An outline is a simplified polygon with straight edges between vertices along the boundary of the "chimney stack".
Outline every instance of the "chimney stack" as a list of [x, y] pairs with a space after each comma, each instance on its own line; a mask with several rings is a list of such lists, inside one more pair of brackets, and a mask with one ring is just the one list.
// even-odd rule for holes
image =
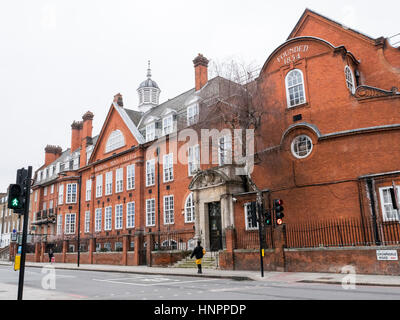
[[208, 81], [208, 64], [209, 60], [199, 53], [197, 57], [193, 60], [195, 71], [195, 90], [197, 91], [201, 89]]
[[60, 156], [62, 152], [62, 148], [60, 146], [48, 145], [45, 148], [45, 166], [46, 166], [53, 162]]
[[71, 137], [71, 152], [73, 152], [77, 149], [79, 148], [81, 140], [81, 135], [83, 126], [83, 122], [81, 121], [74, 121], [71, 125], [72, 132]]
[[92, 131], [93, 127], [92, 125], [92, 121], [94, 117], [93, 113], [89, 111], [88, 111], [82, 116], [83, 122], [83, 128], [81, 134], [81, 140], [80, 161], [80, 167], [82, 167], [86, 165], [87, 159], [87, 154], [86, 150], [88, 145], [92, 144]]
[[118, 106], [123, 107], [123, 102], [122, 95], [119, 93], [115, 95], [114, 98], [113, 102], [117, 104]]

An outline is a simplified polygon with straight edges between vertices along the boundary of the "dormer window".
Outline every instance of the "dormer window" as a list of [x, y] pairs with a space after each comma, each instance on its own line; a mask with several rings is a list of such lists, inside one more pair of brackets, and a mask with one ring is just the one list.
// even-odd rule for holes
[[117, 129], [110, 134], [106, 144], [105, 153], [107, 153], [122, 147], [125, 146], [125, 140], [123, 135], [121, 131]]
[[163, 126], [162, 129], [163, 135], [166, 135], [172, 133], [173, 129], [173, 115], [171, 114], [163, 119], [162, 124], [163, 122]]
[[355, 92], [355, 87], [353, 74], [349, 66], [345, 66], [345, 74], [346, 84], [351, 93], [354, 94]]
[[155, 122], [146, 125], [146, 142], [151, 141], [155, 139]]
[[304, 84], [304, 80], [303, 75], [301, 71], [296, 69], [289, 72], [286, 77], [285, 83], [286, 83], [287, 102], [288, 108], [293, 107], [302, 104], [306, 102], [305, 95]]
[[190, 106], [187, 108], [187, 125], [189, 126], [194, 124], [197, 123], [198, 117], [198, 106], [199, 105], [195, 104]]

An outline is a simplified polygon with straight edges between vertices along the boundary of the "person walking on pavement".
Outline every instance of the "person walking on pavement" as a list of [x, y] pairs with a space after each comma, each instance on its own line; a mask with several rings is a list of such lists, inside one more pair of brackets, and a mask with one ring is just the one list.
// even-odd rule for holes
[[198, 274], [202, 274], [202, 271], [201, 260], [203, 257], [205, 253], [205, 249], [201, 246], [201, 241], [198, 241], [197, 243], [197, 247], [195, 247], [190, 257], [191, 258], [193, 258], [194, 255], [196, 257], [196, 261], [195, 261], [198, 268]]
[[53, 252], [52, 248], [50, 248], [48, 253], [49, 257], [49, 262], [52, 262], [52, 259], [54, 255]]

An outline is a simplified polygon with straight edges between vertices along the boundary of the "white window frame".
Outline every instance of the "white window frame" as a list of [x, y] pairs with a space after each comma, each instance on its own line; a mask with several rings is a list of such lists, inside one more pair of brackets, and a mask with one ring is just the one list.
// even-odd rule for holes
[[[299, 159], [303, 159], [308, 157], [312, 152], [313, 148], [313, 143], [312, 139], [308, 136], [303, 134], [303, 135], [296, 136], [293, 140], [291, 144], [291, 151], [293, 156]], [[306, 139], [307, 147], [307, 153], [304, 155], [300, 155], [296, 153], [295, 148], [295, 144], [296, 144], [298, 140], [303, 139], [301, 138], [305, 138]], [[308, 142], [309, 142], [311, 146], [309, 150], [308, 146]]]
[[135, 203], [134, 201], [132, 202], [127, 203], [126, 212], [126, 228], [134, 228], [135, 226]]
[[113, 178], [113, 171], [109, 171], [105, 173], [105, 196], [110, 195], [112, 194]]
[[57, 235], [61, 235], [62, 233], [63, 217], [63, 215], [62, 214], [58, 214], [57, 217], [57, 229], [56, 231]]
[[151, 198], [153, 199], [146, 199], [146, 226], [155, 226], [155, 198]]
[[66, 212], [65, 217], [64, 234], [75, 234], [76, 220], [76, 213], [67, 213]]
[[153, 186], [155, 183], [155, 159], [151, 159], [146, 161], [146, 187], [151, 186]]
[[131, 164], [133, 165], [128, 165], [126, 168], [126, 179], [127, 183], [126, 186], [127, 190], [131, 190], [135, 188], [135, 164]]
[[123, 192], [123, 167], [121, 168], [116, 169], [116, 175], [115, 192], [118, 193]]
[[101, 174], [96, 176], [96, 198], [102, 197], [102, 193], [103, 179], [103, 175]]
[[61, 205], [63, 204], [64, 196], [64, 184], [62, 184], [59, 186], [58, 197], [58, 204]]
[[110, 133], [110, 134], [107, 140], [105, 149], [105, 153], [108, 153], [112, 151], [120, 148], [124, 146], [125, 146], [125, 139], [123, 134], [122, 131], [121, 131], [117, 129]]
[[85, 233], [89, 233], [90, 231], [90, 211], [86, 211], [85, 214], [85, 227], [84, 231]]
[[104, 224], [104, 231], [108, 231], [112, 230], [112, 206], [107, 206], [109, 207], [105, 207]]
[[[195, 221], [195, 209], [194, 196], [192, 191], [187, 197], [185, 201], [185, 223], [194, 223]], [[188, 216], [192, 217], [189, 220]]]
[[[304, 79], [303, 72], [299, 69], [295, 69], [288, 72], [288, 73], [285, 78], [285, 86], [286, 90], [287, 104], [288, 108], [291, 108], [306, 103], [306, 96]], [[297, 86], [301, 86], [303, 95], [303, 100], [301, 100], [297, 103], [291, 104], [290, 93], [290, 89], [297, 87]], [[301, 76], [301, 83], [296, 83], [295, 85], [291, 85], [289, 86], [288, 80], [290, 75], [295, 72], [299, 72]]]
[[251, 221], [251, 217], [249, 213], [249, 211], [251, 203], [245, 203], [244, 206], [244, 210], [245, 226], [245, 230], [258, 230], [258, 221], [256, 226], [250, 226]]
[[116, 205], [115, 206], [115, 229], [117, 230], [121, 230], [123, 227], [123, 204], [118, 204]]
[[[392, 185], [387, 187], [383, 187], [379, 188], [380, 199], [382, 215], [382, 221], [385, 222], [396, 221], [400, 221], [400, 219], [399, 214], [397, 210], [393, 209], [393, 207], [390, 194], [390, 189], [392, 189]], [[396, 186], [397, 198], [400, 199], [400, 191], [398, 186]], [[388, 217], [388, 210], [390, 210], [390, 214], [392, 217]], [[387, 196], [385, 198], [385, 196], [386, 191], [387, 192]]]
[[47, 186], [45, 187], [44, 188], [44, 196], [47, 196], [48, 190]]
[[163, 156], [163, 182], [170, 182], [174, 180], [173, 171], [173, 153], [170, 153]]
[[349, 89], [352, 94], [356, 93], [355, 92], [355, 84], [354, 77], [353, 73], [351, 69], [348, 65], [346, 65], [344, 70], [346, 83], [347, 88]]
[[164, 217], [164, 224], [174, 224], [174, 196], [172, 195], [168, 195], [163, 197], [163, 201]]
[[163, 135], [165, 135], [169, 134], [173, 132], [173, 116], [172, 114], [167, 116], [162, 119], [162, 131]]
[[[232, 139], [231, 135], [226, 135], [218, 138], [218, 160], [219, 166], [222, 166], [228, 164], [232, 164]], [[223, 141], [223, 146], [222, 143], [222, 139]]]
[[77, 183], [71, 183], [66, 185], [66, 204], [76, 203], [77, 197]]
[[101, 232], [102, 228], [102, 208], [96, 208], [95, 211], [95, 232]]
[[188, 147], [188, 176], [192, 176], [196, 173], [194, 172], [200, 169], [200, 147], [198, 143], [197, 145], [191, 146]]
[[53, 194], [54, 192], [54, 185], [53, 183], [50, 187], [50, 194]]
[[156, 126], [155, 122], [153, 122], [151, 123], [146, 125], [146, 142], [147, 142], [151, 141], [155, 139]]
[[187, 125], [189, 126], [194, 124], [197, 123], [198, 115], [198, 104], [194, 104], [192, 105], [187, 107]]
[[92, 179], [87, 179], [86, 182], [86, 201], [90, 201], [91, 199], [91, 195], [92, 183]]

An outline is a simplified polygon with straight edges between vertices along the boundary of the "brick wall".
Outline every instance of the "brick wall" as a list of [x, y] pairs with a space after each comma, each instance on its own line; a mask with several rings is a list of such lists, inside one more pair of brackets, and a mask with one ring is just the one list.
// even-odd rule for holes
[[356, 273], [363, 274], [396, 275], [400, 275], [400, 265], [399, 261], [377, 261], [376, 250], [397, 250], [398, 255], [400, 247], [360, 247], [358, 248], [339, 248], [317, 249], [285, 249], [285, 270], [289, 272], [327, 272], [340, 273], [343, 266], [350, 265], [355, 267]]
[[173, 264], [185, 258], [191, 252], [173, 251], [153, 251], [151, 257], [153, 266], [168, 266]]
[[[306, 272], [341, 273], [342, 268], [346, 266], [351, 266], [355, 268], [356, 273], [361, 274], [392, 275], [400, 275], [400, 265], [399, 261], [377, 261], [376, 250], [397, 250], [400, 257], [400, 247], [359, 247], [357, 248], [346, 248], [284, 249], [284, 268], [280, 270], [279, 258], [274, 250], [265, 250], [265, 254], [263, 261], [264, 271]], [[230, 253], [226, 251], [219, 254], [219, 264], [221, 269], [228, 270], [249, 270], [256, 271], [261, 270], [260, 257], [259, 250], [252, 250], [236, 249], [233, 253], [233, 266], [230, 262]]]

